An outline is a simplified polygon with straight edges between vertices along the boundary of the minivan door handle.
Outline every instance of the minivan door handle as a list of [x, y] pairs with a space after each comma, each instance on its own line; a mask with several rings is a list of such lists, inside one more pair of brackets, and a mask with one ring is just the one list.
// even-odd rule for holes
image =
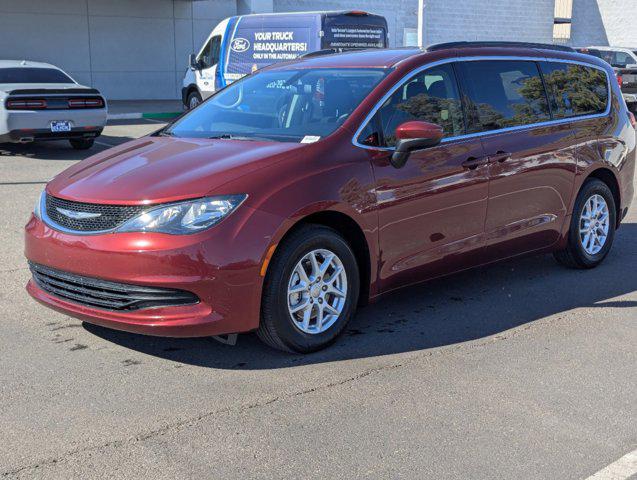
[[506, 161], [511, 158], [511, 153], [502, 151], [499, 151], [494, 154], [489, 156], [489, 161], [493, 163], [497, 162], [500, 163]]
[[473, 170], [482, 165], [483, 165], [487, 164], [488, 160], [488, 158], [483, 156], [484, 157], [470, 157], [462, 163], [462, 167], [466, 169]]

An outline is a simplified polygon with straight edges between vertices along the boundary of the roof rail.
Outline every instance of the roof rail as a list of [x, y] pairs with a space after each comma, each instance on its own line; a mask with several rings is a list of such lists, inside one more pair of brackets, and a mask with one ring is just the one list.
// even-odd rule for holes
[[456, 42], [441, 43], [431, 45], [426, 48], [427, 52], [456, 48], [472, 47], [519, 48], [528, 48], [574, 52], [575, 50], [569, 46], [550, 44], [526, 42], [502, 41], [458, 41]]

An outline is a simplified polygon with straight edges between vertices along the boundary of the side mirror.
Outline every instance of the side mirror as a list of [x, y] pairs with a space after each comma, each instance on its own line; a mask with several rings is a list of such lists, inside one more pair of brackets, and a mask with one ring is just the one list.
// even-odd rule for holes
[[198, 70], [199, 68], [199, 62], [197, 59], [197, 55], [195, 54], [190, 54], [189, 57], [189, 66], [194, 70]]
[[397, 140], [395, 150], [391, 158], [391, 164], [396, 168], [402, 168], [405, 164], [411, 152], [434, 146], [440, 143], [444, 135], [443, 128], [437, 124], [421, 121], [408, 121], [396, 127], [395, 136]]

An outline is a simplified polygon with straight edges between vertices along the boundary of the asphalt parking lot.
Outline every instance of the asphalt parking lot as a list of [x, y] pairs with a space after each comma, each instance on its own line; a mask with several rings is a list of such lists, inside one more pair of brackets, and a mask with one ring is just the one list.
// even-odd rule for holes
[[[208, 339], [160, 339], [116, 332], [82, 323], [34, 303], [23, 290], [29, 274], [22, 252], [22, 230], [38, 193], [52, 176], [89, 154], [71, 150], [65, 143], [0, 146], [0, 241], [0, 476], [10, 478], [270, 478], [585, 479], [637, 448], [637, 202], [633, 206], [604, 265], [593, 271], [573, 271], [559, 267], [549, 255], [530, 257], [409, 288], [361, 310], [343, 337], [329, 350], [306, 356], [287, 355], [266, 348], [253, 335], [242, 335], [234, 348]], [[141, 119], [109, 125], [91, 153], [150, 132], [162, 125]]]

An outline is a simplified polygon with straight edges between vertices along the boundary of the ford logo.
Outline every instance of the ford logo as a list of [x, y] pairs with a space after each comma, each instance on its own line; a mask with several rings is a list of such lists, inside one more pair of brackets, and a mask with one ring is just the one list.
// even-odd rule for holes
[[231, 50], [232, 50], [238, 53], [242, 53], [246, 51], [250, 48], [250, 43], [248, 39], [238, 37], [238, 38], [233, 39], [231, 43]]

